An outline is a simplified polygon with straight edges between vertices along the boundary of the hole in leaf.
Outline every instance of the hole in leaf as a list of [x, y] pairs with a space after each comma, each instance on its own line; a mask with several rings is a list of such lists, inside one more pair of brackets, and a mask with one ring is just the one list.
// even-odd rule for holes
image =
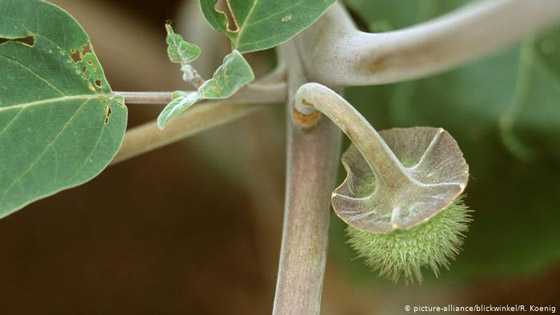
[[83, 46], [82, 49], [82, 55], [84, 55], [92, 53], [91, 46], [89, 42]]
[[100, 88], [101, 86], [101, 82], [99, 79], [95, 81], [95, 85]]
[[280, 20], [283, 22], [290, 22], [292, 18], [292, 15], [289, 15], [284, 17]]
[[107, 124], [109, 121], [111, 113], [112, 115], [112, 111], [110, 107], [111, 106], [105, 106], [105, 113], [104, 124]]
[[87, 68], [85, 65], [82, 69], [82, 73], [86, 73], [87, 69]]
[[75, 63], [76, 63], [82, 60], [82, 58], [80, 52], [77, 50], [73, 50], [71, 57], [72, 61]]
[[234, 33], [239, 31], [239, 27], [230, 5], [230, 0], [218, 0], [216, 4], [215, 9], [218, 13], [221, 13], [225, 15], [227, 22], [227, 30], [230, 32], [234, 32]]
[[19, 42], [31, 47], [33, 47], [35, 43], [35, 38], [32, 36], [28, 36], [26, 37], [9, 39], [11, 38], [0, 38], [0, 44], [2, 44], [8, 42]]

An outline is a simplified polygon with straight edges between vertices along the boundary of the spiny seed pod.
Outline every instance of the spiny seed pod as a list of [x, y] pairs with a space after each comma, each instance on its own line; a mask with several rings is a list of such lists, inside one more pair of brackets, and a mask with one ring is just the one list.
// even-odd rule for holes
[[365, 263], [382, 276], [396, 282], [403, 276], [405, 283], [421, 282], [423, 278], [420, 268], [425, 267], [431, 269], [437, 277], [441, 266], [449, 270], [450, 260], [454, 259], [459, 252], [467, 231], [469, 222], [471, 222], [470, 210], [463, 203], [462, 198], [458, 198], [448, 207], [424, 223], [406, 230], [399, 230], [386, 234], [375, 234], [367, 232], [348, 226], [346, 230], [351, 247], [357, 252], [359, 257], [364, 259]]
[[[375, 195], [382, 196], [374, 171], [355, 145], [351, 145], [342, 158], [342, 162], [348, 174], [346, 179], [333, 193], [332, 200], [333, 206], [340, 217], [349, 223], [347, 230], [350, 245], [366, 263], [382, 276], [396, 282], [402, 277], [406, 283], [422, 281], [421, 267], [431, 268], [437, 276], [441, 267], [449, 268], [449, 261], [457, 255], [471, 220], [468, 209], [462, 202], [461, 196], [453, 200], [450, 205], [440, 210], [423, 205], [417, 206], [418, 202], [429, 202], [435, 198], [438, 202], [442, 195], [435, 194], [424, 196], [412, 189], [402, 190], [399, 194], [405, 196], [399, 200], [386, 200]], [[399, 160], [405, 170], [412, 170], [425, 175], [416, 177], [431, 185], [438, 185], [455, 182], [466, 183], [466, 164], [456, 143], [450, 135], [440, 128], [402, 128], [381, 131], [380, 135]], [[350, 223], [367, 221], [389, 227], [387, 223], [395, 220], [395, 211], [388, 211], [384, 209], [396, 208], [398, 204], [402, 213], [409, 214], [401, 220], [412, 223], [405, 227], [393, 225], [391, 230], [366, 230], [362, 228], [365, 224], [355, 225]], [[379, 200], [388, 202], [381, 208]]]
[[[425, 222], [451, 204], [464, 189], [468, 179], [468, 167], [456, 142], [449, 133], [440, 128], [417, 127], [413, 128], [397, 128], [381, 131], [374, 140], [381, 143], [375, 151], [366, 145], [355, 143], [343, 154], [342, 162], [348, 174], [345, 181], [334, 191], [331, 201], [338, 216], [347, 223], [359, 229], [373, 233], [389, 233], [396, 230], [404, 230]], [[380, 158], [379, 150], [385, 150], [386, 157]]]
[[332, 193], [331, 201], [336, 214], [349, 225], [350, 243], [366, 261], [383, 275], [395, 281], [403, 274], [407, 283], [422, 279], [420, 268], [424, 266], [430, 267], [437, 275], [441, 266], [448, 267], [450, 261], [458, 252], [470, 219], [467, 208], [456, 198], [465, 190], [468, 179], [468, 166], [458, 145], [451, 135], [441, 128], [420, 127], [392, 129], [378, 133], [353, 106], [329, 88], [316, 83], [309, 83], [301, 86], [296, 95], [295, 108], [308, 114], [317, 109], [327, 116], [352, 140], [352, 144], [342, 157], [342, 162], [347, 172], [346, 180]]

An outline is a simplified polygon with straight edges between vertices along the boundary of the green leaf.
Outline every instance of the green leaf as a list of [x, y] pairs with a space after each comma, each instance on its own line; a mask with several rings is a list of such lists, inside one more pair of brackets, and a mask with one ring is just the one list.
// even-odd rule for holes
[[158, 117], [157, 122], [159, 130], [163, 130], [170, 121], [177, 116], [185, 111], [197, 102], [200, 98], [199, 93], [195, 91], [193, 92], [184, 92], [178, 91], [173, 94], [173, 99], [163, 110]]
[[0, 100], [0, 218], [8, 215], [33, 201], [53, 194], [61, 190], [82, 184], [99, 174], [112, 159], [120, 147], [126, 126], [127, 112], [123, 98], [112, 93], [86, 33], [78, 23], [67, 13], [54, 5], [38, 0], [20, 0], [16, 1], [0, 0]]
[[228, 98], [238, 91], [242, 87], [255, 79], [254, 74], [251, 67], [238, 50], [235, 50], [225, 57], [222, 64], [215, 72], [212, 79], [208, 80], [199, 88], [199, 92], [202, 98], [209, 99], [221, 99]]
[[189, 92], [178, 91], [173, 94], [173, 100], [164, 109], [160, 114], [158, 118], [158, 125], [159, 129], [164, 129], [167, 124], [175, 117], [188, 109], [198, 101], [202, 99], [224, 99], [228, 98], [234, 94], [241, 88], [254, 80], [254, 74], [250, 65], [238, 51], [235, 50], [225, 57], [222, 64], [215, 72], [212, 79], [205, 81], [203, 85], [196, 91], [187, 91]]
[[170, 23], [165, 25], [167, 33], [166, 41], [168, 45], [168, 55], [171, 61], [175, 63], [186, 64], [192, 63], [194, 61], [200, 56], [201, 52], [200, 47], [194, 44], [188, 42], [184, 40], [182, 36], [174, 33], [173, 29]]
[[201, 53], [201, 49], [198, 46], [185, 41], [180, 35], [174, 33], [173, 29], [170, 23], [165, 24], [167, 34], [166, 41], [168, 45], [168, 56], [172, 62], [181, 64], [181, 70], [183, 73], [183, 80], [187, 82], [193, 82], [197, 87], [201, 82], [202, 80], [196, 70], [192, 67], [190, 63], [196, 60]]
[[204, 16], [213, 28], [229, 37], [232, 43], [232, 47], [243, 53], [271, 48], [276, 46], [290, 39], [309, 26], [315, 21], [336, 1], [333, 0], [224, 0], [227, 4], [233, 20], [229, 22], [225, 13], [215, 7], [219, 0], [199, 0]]

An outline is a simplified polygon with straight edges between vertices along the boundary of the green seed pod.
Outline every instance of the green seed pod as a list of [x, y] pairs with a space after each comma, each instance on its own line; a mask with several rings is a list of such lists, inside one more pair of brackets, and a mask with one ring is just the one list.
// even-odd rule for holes
[[342, 157], [342, 162], [348, 174], [343, 183], [335, 189], [331, 197], [331, 203], [336, 214], [349, 225], [348, 230], [351, 245], [366, 262], [381, 274], [395, 281], [404, 276], [406, 282], [422, 281], [421, 267], [430, 267], [437, 275], [441, 266], [448, 267], [450, 261], [458, 252], [470, 220], [469, 212], [459, 197], [466, 187], [469, 175], [468, 166], [457, 143], [449, 133], [440, 128], [421, 127], [399, 128], [378, 132], [369, 123], [353, 106], [329, 88], [316, 83], [308, 83], [300, 87], [296, 95], [295, 108], [307, 113], [317, 110], [326, 115], [352, 140], [352, 144]]
[[426, 222], [406, 230], [397, 230], [387, 234], [373, 234], [348, 226], [346, 230], [351, 247], [357, 252], [359, 257], [364, 259], [365, 263], [382, 276], [396, 282], [402, 277], [406, 283], [422, 281], [421, 267], [425, 267], [431, 269], [437, 277], [440, 267], [449, 268], [450, 260], [454, 259], [458, 253], [465, 237], [464, 233], [468, 231], [468, 225], [471, 220], [470, 210], [464, 205], [461, 196], [449, 206]]
[[[379, 179], [367, 160], [353, 144], [342, 157], [343, 164], [348, 173], [346, 180], [333, 193], [332, 202], [338, 215], [349, 224], [347, 231], [350, 245], [366, 263], [382, 276], [396, 282], [402, 277], [406, 283], [422, 282], [421, 268], [425, 267], [431, 269], [437, 277], [441, 267], [448, 268], [451, 261], [458, 253], [471, 219], [468, 208], [463, 204], [461, 197], [453, 197], [444, 208], [438, 208], [442, 199], [450, 197], [445, 190], [417, 190], [403, 184], [396, 185], [396, 193], [379, 186]], [[449, 134], [442, 129], [417, 127], [402, 129], [392, 129], [379, 132], [382, 138], [401, 163], [401, 167], [409, 174], [421, 174], [415, 176], [415, 184], [421, 187], [459, 187], [461, 193], [468, 178], [468, 167], [457, 144]], [[370, 228], [378, 226], [393, 227], [392, 229]], [[396, 211], [406, 216], [401, 217], [395, 216]], [[410, 223], [406, 225], [395, 223], [400, 221]], [[387, 200], [383, 196], [391, 196]]]

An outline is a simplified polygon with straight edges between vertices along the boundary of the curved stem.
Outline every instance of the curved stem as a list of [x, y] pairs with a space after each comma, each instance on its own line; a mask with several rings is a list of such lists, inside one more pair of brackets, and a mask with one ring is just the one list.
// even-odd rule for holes
[[305, 70], [311, 80], [330, 86], [349, 86], [382, 84], [408, 80], [428, 76], [468, 62], [478, 57], [486, 55], [527, 35], [549, 26], [560, 19], [560, 3], [556, 0], [489, 0], [478, 1], [436, 19], [405, 29], [377, 34], [361, 32], [357, 30], [348, 14], [341, 5], [336, 4], [318, 21], [298, 37], [298, 43], [302, 48]]
[[522, 43], [520, 53], [517, 77], [515, 87], [513, 100], [511, 104], [499, 119], [499, 126], [500, 136], [504, 145], [513, 155], [522, 160], [527, 161], [534, 158], [534, 153], [516, 137], [514, 130], [514, 125], [518, 115], [527, 104], [528, 97], [533, 79], [533, 68], [535, 61], [535, 38], [528, 38]]
[[376, 174], [389, 188], [411, 180], [400, 162], [379, 134], [357, 110], [343, 98], [335, 92], [328, 88], [318, 83], [308, 83], [300, 87], [296, 95], [295, 103], [315, 109], [324, 114], [328, 117], [347, 135], [362, 154]]

